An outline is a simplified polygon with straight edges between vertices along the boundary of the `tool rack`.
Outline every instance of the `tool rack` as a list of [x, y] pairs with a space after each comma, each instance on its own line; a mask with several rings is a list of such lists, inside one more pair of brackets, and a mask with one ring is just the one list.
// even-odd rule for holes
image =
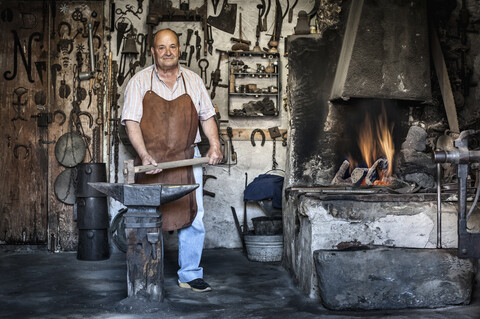
[[[229, 116], [238, 117], [254, 117], [275, 116], [279, 116], [281, 89], [281, 76], [280, 57], [279, 53], [256, 52], [250, 51], [228, 51], [228, 112]], [[274, 110], [268, 114], [256, 113], [258, 114], [248, 114], [241, 111], [244, 103], [262, 101], [265, 97], [272, 100], [274, 104]], [[239, 65], [240, 60], [243, 64]]]

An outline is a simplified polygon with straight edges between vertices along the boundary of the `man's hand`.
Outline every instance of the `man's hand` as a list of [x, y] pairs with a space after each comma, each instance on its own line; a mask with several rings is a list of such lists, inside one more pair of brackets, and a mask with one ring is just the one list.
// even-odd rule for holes
[[[152, 165], [156, 166], [157, 164], [155, 160], [151, 156], [146, 149], [144, 142], [143, 137], [139, 123], [131, 120], [125, 121], [127, 134], [132, 145], [135, 149], [138, 155], [142, 161], [142, 165]], [[151, 171], [145, 173], [147, 174], [156, 174], [160, 173], [163, 169], [158, 169]]]
[[[142, 160], [142, 165], [152, 165], [157, 166], [157, 164], [155, 160], [149, 155], [151, 154], [146, 154], [141, 158]], [[161, 172], [163, 170], [159, 168], [145, 173], [146, 174], [157, 174]]]
[[204, 133], [209, 141], [210, 147], [207, 153], [207, 157], [209, 157], [209, 163], [207, 164], [214, 165], [219, 164], [223, 158], [223, 155], [221, 151], [220, 143], [217, 126], [214, 117], [210, 117], [210, 118], [204, 121], [200, 121], [203, 129]]
[[223, 159], [223, 155], [221, 151], [220, 147], [215, 145], [210, 147], [207, 153], [207, 157], [209, 157], [209, 161], [208, 164], [211, 165], [215, 165], [219, 164], [222, 160]]

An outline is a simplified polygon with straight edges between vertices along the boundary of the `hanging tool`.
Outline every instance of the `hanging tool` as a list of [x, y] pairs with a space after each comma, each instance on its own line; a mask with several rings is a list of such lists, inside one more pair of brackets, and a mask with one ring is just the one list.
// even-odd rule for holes
[[140, 56], [139, 63], [140, 67], [144, 67], [146, 64], [146, 59], [147, 43], [146, 37], [143, 33], [139, 33], [137, 36], [136, 40], [139, 45], [140, 43]]
[[205, 184], [207, 180], [211, 178], [216, 179], [218, 178], [213, 175], [203, 174], [203, 196], [206, 196], [215, 197], [216, 194], [213, 192], [204, 189], [205, 185]]
[[191, 44], [190, 49], [188, 61], [188, 67], [190, 67], [193, 54], [193, 53], [195, 49], [196, 48], [192, 45]]
[[256, 28], [256, 41], [255, 46], [253, 49], [254, 52], [260, 52], [262, 51], [259, 45], [259, 40], [262, 26], [260, 25], [262, 24], [261, 19], [261, 12], [264, 8], [262, 4], [258, 4], [257, 7], [259, 9], [258, 20]]
[[187, 51], [189, 47], [191, 38], [194, 31], [194, 30], [189, 28], [188, 30], [187, 28], [187, 33], [186, 40], [184, 48], [184, 51], [181, 53], [180, 60], [185, 61], [187, 61]]
[[78, 77], [79, 81], [87, 80], [93, 78], [93, 77], [95, 73], [95, 64], [93, 43], [92, 24], [88, 24], [88, 40], [89, 50], [90, 64], [90, 68], [89, 72], [79, 72]]
[[251, 43], [251, 42], [247, 40], [243, 40], [242, 33], [242, 13], [240, 13], [239, 20], [239, 38], [235, 38], [233, 37], [232, 36], [231, 41], [236, 42], [232, 47], [232, 51], [249, 51], [249, 46]]
[[290, 9], [289, 8], [288, 15], [288, 22], [291, 23], [293, 18], [293, 10], [297, 4], [298, 2], [298, 0], [295, 0], [295, 1]]
[[24, 102], [22, 102], [22, 96], [26, 94], [29, 91], [25, 88], [23, 87], [19, 87], [14, 90], [14, 93], [16, 96], [17, 101], [12, 102], [13, 107], [16, 112], [16, 116], [15, 117], [11, 119], [11, 121], [15, 121], [19, 119], [24, 121], [28, 120], [24, 118], [22, 114], [22, 110], [25, 105], [27, 105], [28, 99], [28, 97], [26, 97]]
[[52, 66], [51, 64], [51, 73], [52, 83], [53, 95], [53, 99], [55, 99], [56, 95], [56, 88], [57, 72], [60, 72], [62, 68], [61, 65], [57, 64], [53, 64]]
[[281, 134], [278, 127], [273, 127], [268, 129], [271, 137], [273, 141], [272, 161], [272, 170], [276, 170], [278, 164], [276, 160], [276, 138], [281, 137]]
[[263, 130], [259, 129], [254, 129], [251, 134], [251, 136], [250, 138], [252, 146], [255, 147], [256, 145], [255, 141], [255, 137], [256, 133], [258, 133], [260, 134], [262, 138], [261, 142], [261, 146], [263, 147], [265, 143], [266, 138], [264, 133]]
[[219, 2], [219, 0], [212, 0], [212, 3], [214, 14], [216, 14], [217, 7]]
[[[204, 81], [205, 85], [207, 84], [207, 73], [206, 71], [209, 65], [209, 61], [207, 59], [203, 58], [198, 61], [198, 65], [201, 71], [201, 77]], [[198, 50], [197, 53], [198, 55]]]
[[208, 24], [218, 29], [231, 34], [234, 34], [236, 25], [237, 8], [237, 4], [229, 4], [227, 0], [224, 0], [223, 4], [222, 9], [219, 15], [215, 17], [209, 16], [207, 20]]
[[229, 142], [231, 150], [231, 158], [233, 162], [236, 162], [237, 158], [237, 155], [234, 149], [233, 143], [232, 141], [233, 135], [233, 131], [231, 127], [227, 127], [227, 134], [229, 138]]
[[120, 52], [120, 48], [123, 41], [124, 36], [132, 29], [132, 25], [130, 22], [130, 24], [124, 21], [129, 20], [125, 18], [119, 18], [119, 20], [122, 19], [122, 20], [117, 22], [116, 24], [117, 34], [117, 56]]
[[267, 17], [269, 13], [271, 5], [271, 0], [268, 0], [268, 3], [267, 8], [265, 12], [263, 20], [262, 29], [261, 31], [267, 31]]
[[200, 60], [201, 48], [201, 38], [198, 32], [199, 31], [195, 31], [196, 41], [196, 60], [198, 61]]
[[215, 94], [216, 88], [217, 87], [221, 87], [228, 88], [228, 85], [224, 84], [218, 84], [222, 81], [221, 76], [220, 69], [220, 65], [223, 54], [227, 54], [227, 52], [222, 50], [216, 49], [216, 52], [219, 52], [219, 56], [217, 64], [217, 68], [211, 73], [211, 76], [209, 88], [212, 88], [211, 94], [210, 96], [212, 100], [215, 98], [216, 92]]
[[271, 53], [278, 53], [278, 49], [277, 48], [279, 44], [283, 18], [282, 17], [282, 10], [281, 5], [279, 0], [276, 0], [275, 18], [274, 27], [274, 31], [268, 44], [270, 48], [268, 52]]
[[207, 28], [207, 41], [208, 51], [212, 56], [213, 49], [213, 45], [214, 41], [212, 33], [211, 25], [208, 25]]

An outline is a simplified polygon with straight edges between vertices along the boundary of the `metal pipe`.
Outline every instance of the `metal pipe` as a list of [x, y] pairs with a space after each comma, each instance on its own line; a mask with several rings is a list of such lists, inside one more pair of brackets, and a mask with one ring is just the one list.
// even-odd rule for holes
[[90, 62], [90, 72], [92, 75], [92, 77], [95, 70], [94, 56], [93, 37], [92, 25], [90, 22], [88, 25], [88, 36], [89, 44]]
[[441, 164], [437, 162], [437, 242], [436, 247], [440, 249], [441, 247], [442, 249], [441, 227], [441, 175]]

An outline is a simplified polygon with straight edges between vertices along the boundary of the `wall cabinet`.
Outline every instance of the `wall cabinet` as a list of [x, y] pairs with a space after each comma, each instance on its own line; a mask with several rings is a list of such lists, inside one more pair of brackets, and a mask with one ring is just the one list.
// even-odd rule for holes
[[278, 53], [273, 53], [246, 51], [228, 51], [228, 69], [229, 73], [228, 96], [228, 112], [229, 116], [240, 117], [253, 117], [278, 116], [279, 112], [281, 83], [280, 72], [280, 61]]

